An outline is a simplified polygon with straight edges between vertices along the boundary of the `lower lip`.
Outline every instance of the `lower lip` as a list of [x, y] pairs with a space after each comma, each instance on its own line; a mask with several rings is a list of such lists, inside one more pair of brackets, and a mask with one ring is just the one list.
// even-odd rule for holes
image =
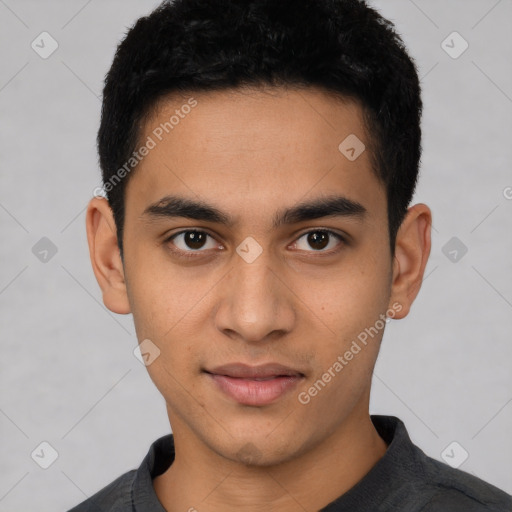
[[269, 380], [259, 381], [243, 378], [235, 378], [222, 375], [207, 374], [214, 380], [216, 384], [223, 392], [242, 405], [259, 406], [267, 405], [273, 402], [297, 386], [298, 382], [303, 378], [300, 376], [280, 376]]

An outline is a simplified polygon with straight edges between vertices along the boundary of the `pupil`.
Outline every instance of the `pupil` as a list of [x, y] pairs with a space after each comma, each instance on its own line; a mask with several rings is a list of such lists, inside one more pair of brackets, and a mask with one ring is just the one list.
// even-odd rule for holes
[[328, 233], [318, 231], [320, 232], [313, 232], [308, 235], [308, 242], [313, 249], [319, 250], [324, 248], [328, 245], [329, 237]]
[[200, 249], [204, 244], [205, 239], [205, 235], [206, 234], [192, 231], [187, 233], [185, 240], [186, 244], [192, 249]]

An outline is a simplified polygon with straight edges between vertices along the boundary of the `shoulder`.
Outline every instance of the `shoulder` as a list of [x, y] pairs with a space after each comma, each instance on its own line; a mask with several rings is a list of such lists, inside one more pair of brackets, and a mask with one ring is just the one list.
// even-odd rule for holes
[[126, 472], [108, 485], [89, 498], [67, 512], [133, 512], [137, 507], [137, 510], [153, 510], [161, 512], [165, 512], [159, 502], [152, 485], [152, 478], [164, 472], [170, 465], [174, 459], [174, 443], [172, 433], [158, 439], [152, 443], [148, 452], [138, 469]]
[[466, 472], [449, 466], [423, 454], [424, 479], [424, 484], [428, 489], [429, 498], [421, 512], [437, 512], [441, 511], [460, 512], [512, 512], [512, 496], [492, 485]]
[[388, 446], [386, 453], [364, 480], [367, 485], [360, 485], [352, 494], [356, 498], [367, 495], [370, 488], [372, 497], [369, 509], [382, 511], [435, 512], [512, 512], [512, 496], [479, 478], [459, 469], [454, 468], [427, 455], [411, 441], [404, 423], [398, 418], [391, 416], [372, 416], [372, 420], [377, 430]]
[[67, 512], [127, 512], [132, 510], [132, 502], [131, 491], [134, 478], [136, 474], [136, 470], [132, 470], [119, 477], [89, 498]]

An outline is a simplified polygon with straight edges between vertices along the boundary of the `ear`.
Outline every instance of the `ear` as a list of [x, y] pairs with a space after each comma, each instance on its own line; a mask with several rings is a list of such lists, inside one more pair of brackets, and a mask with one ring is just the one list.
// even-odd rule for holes
[[409, 209], [398, 231], [395, 244], [395, 253], [393, 265], [393, 274], [390, 304], [399, 303], [403, 308], [395, 314], [394, 318], [403, 318], [409, 313], [410, 308], [420, 289], [431, 248], [431, 231], [432, 217], [430, 209], [425, 204], [417, 204]]
[[86, 215], [86, 226], [90, 257], [95, 276], [102, 291], [104, 304], [111, 311], [120, 314], [130, 314], [130, 307], [127, 294], [123, 264], [117, 242], [117, 234], [113, 214], [107, 199], [95, 196], [89, 203]]

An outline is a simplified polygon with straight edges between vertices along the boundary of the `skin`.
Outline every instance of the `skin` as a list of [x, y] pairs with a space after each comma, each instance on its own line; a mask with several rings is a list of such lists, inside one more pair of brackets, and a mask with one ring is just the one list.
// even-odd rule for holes
[[[162, 352], [147, 369], [166, 402], [176, 447], [176, 459], [169, 469], [153, 481], [157, 496], [167, 511], [311, 511], [320, 509], [355, 485], [385, 453], [386, 445], [376, 431], [369, 417], [370, 384], [383, 329], [306, 404], [299, 403], [298, 394], [309, 389], [350, 347], [353, 340], [392, 308], [396, 319], [405, 317], [419, 290], [430, 250], [431, 211], [421, 203], [410, 208], [397, 236], [394, 259], [389, 248], [385, 188], [372, 171], [368, 149], [352, 163], [337, 148], [350, 133], [364, 142], [367, 138], [359, 105], [342, 101], [314, 88], [299, 90], [262, 88], [194, 94], [197, 105], [140, 163], [128, 181], [125, 196], [126, 213], [123, 239], [124, 263], [120, 257], [112, 213], [105, 198], [92, 198], [87, 211], [87, 229], [92, 265], [103, 294], [104, 303], [113, 313], [133, 314], [138, 340], [150, 339]], [[305, 374], [295, 389], [266, 406], [241, 405], [220, 391], [202, 369], [233, 362], [255, 365], [276, 361]], [[336, 194], [365, 206], [364, 216], [331, 216], [273, 228], [275, 213], [304, 201]], [[170, 194], [210, 203], [235, 219], [233, 226], [184, 218], [152, 217], [144, 214], [145, 209]], [[187, 100], [169, 96], [155, 109], [141, 132], [141, 142]], [[181, 237], [165, 241], [172, 235], [190, 228], [205, 230], [211, 236], [192, 258], [179, 258], [170, 249], [194, 252]], [[307, 233], [324, 228], [346, 236], [346, 243], [332, 237], [325, 249], [309, 244]], [[249, 236], [255, 239], [263, 251], [253, 263], [246, 262], [235, 250]]]

